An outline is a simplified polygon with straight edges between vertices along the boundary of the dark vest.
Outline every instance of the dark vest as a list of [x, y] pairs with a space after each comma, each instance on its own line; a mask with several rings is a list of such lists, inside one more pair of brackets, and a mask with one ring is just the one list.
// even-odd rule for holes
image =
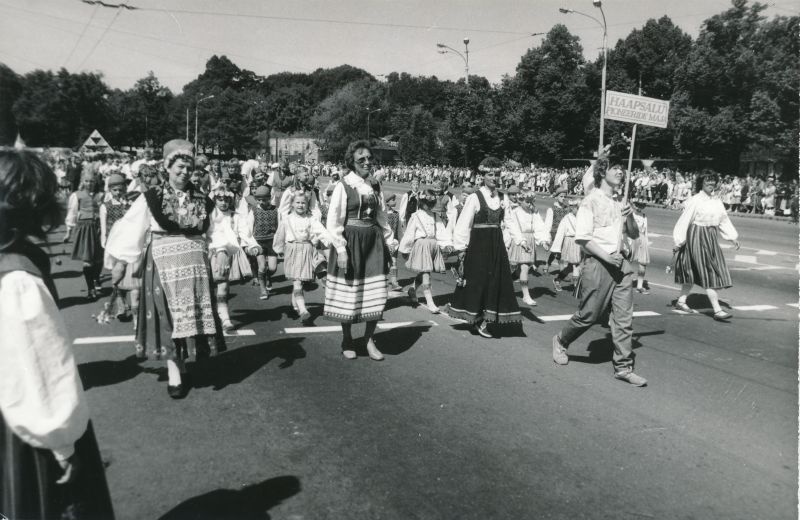
[[407, 193], [408, 198], [406, 207], [405, 211], [404, 220], [407, 223], [413, 213], [417, 212], [418, 206], [418, 195], [411, 198], [412, 191], [408, 190]]

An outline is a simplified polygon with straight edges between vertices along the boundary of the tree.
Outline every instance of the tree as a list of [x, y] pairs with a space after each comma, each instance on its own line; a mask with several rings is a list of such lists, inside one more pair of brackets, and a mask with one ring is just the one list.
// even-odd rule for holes
[[392, 128], [398, 142], [398, 152], [401, 160], [407, 164], [431, 164], [440, 162], [440, 156], [437, 144], [437, 125], [432, 113], [420, 105], [416, 105], [409, 110], [397, 112], [391, 123]]
[[0, 64], [0, 146], [8, 146], [14, 143], [17, 133], [17, 128], [12, 109], [13, 104], [19, 96], [22, 90], [22, 86], [20, 78], [15, 72], [4, 64]]

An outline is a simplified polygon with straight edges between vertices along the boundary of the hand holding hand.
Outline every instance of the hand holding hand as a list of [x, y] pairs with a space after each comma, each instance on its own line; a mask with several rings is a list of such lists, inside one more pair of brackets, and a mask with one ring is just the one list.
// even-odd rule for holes
[[735, 250], [739, 250], [740, 248], [740, 242], [737, 240], [733, 240], [732, 242], [734, 246]]
[[63, 475], [55, 482], [58, 484], [67, 484], [75, 481], [80, 471], [80, 463], [77, 455], [74, 454], [64, 461], [58, 461], [59, 465], [64, 471]]
[[248, 250], [248, 254], [251, 256], [256, 256], [261, 254], [261, 250], [260, 246], [251, 246]]
[[542, 242], [541, 246], [545, 251], [549, 251], [551, 246], [551, 243], [547, 241], [543, 242]]

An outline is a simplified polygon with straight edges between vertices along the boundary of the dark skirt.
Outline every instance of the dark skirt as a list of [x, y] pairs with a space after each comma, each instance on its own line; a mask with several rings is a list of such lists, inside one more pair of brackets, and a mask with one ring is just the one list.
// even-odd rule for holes
[[[207, 354], [224, 350], [224, 340], [216, 306], [215, 292], [210, 290], [210, 281], [207, 275], [204, 283], [208, 284], [207, 290], [203, 291], [210, 299], [210, 303], [195, 301], [194, 305], [198, 312], [209, 315], [214, 325], [208, 323], [208, 315], [198, 327], [201, 332], [189, 335], [178, 334], [183, 337], [175, 337], [175, 325], [161, 277], [152, 253], [153, 241], [147, 246], [142, 275], [142, 289], [140, 300], [136, 335], [137, 349], [141, 349], [144, 354], [148, 353], [157, 358], [163, 358], [172, 360], [185, 359], [192, 355], [203, 357]], [[207, 273], [211, 271], [206, 256], [201, 256]], [[212, 313], [201, 311], [208, 303]], [[194, 261], [201, 261], [198, 257]]]
[[114, 513], [102, 462], [91, 422], [83, 436], [75, 443], [75, 450], [81, 466], [76, 480], [72, 483], [60, 485], [55, 482], [64, 474], [51, 451], [32, 447], [23, 441], [10, 430], [0, 415], [0, 508], [3, 518], [26, 520], [39, 519], [46, 520], [67, 518], [79, 520], [114, 520]]
[[337, 261], [338, 255], [335, 248], [331, 247], [325, 293], [324, 318], [345, 323], [354, 323], [362, 321], [376, 321], [381, 319], [388, 296], [388, 275], [391, 264], [391, 258], [380, 227], [376, 224], [371, 226], [362, 226], [346, 225], [343, 234], [347, 243], [348, 265], [346, 269], [339, 268]]
[[491, 323], [502, 323], [521, 322], [521, 315], [514, 290], [510, 266], [500, 227], [472, 228], [464, 264], [464, 276], [465, 284], [456, 286], [448, 311], [450, 316], [473, 324], [481, 319]]
[[721, 249], [718, 242], [718, 228], [709, 226], [697, 226], [693, 224], [688, 229], [686, 242], [676, 255], [675, 262], [675, 273], [674, 282], [681, 284], [694, 284], [706, 289], [720, 289], [732, 287], [731, 276]]
[[103, 250], [101, 244], [100, 230], [98, 221], [90, 219], [79, 220], [76, 227], [72, 259], [88, 263], [95, 264], [102, 263], [103, 257]]

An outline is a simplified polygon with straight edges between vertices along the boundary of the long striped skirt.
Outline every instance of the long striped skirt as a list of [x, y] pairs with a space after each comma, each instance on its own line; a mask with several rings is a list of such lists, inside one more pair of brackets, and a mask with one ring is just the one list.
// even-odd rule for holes
[[[204, 239], [196, 237], [174, 236], [154, 236], [146, 252], [143, 277], [143, 292], [140, 297], [139, 316], [137, 328], [137, 343], [145, 349], [168, 359], [184, 358], [188, 356], [186, 339], [217, 335], [217, 349], [222, 347], [214, 312], [215, 302], [210, 286], [209, 267]], [[203, 344], [207, 346], [207, 338], [203, 338]]]
[[324, 315], [327, 319], [344, 323], [356, 323], [362, 321], [376, 321], [381, 319], [388, 296], [388, 275], [391, 262], [391, 256], [383, 238], [382, 229], [375, 224], [370, 226], [356, 225], [346, 225], [343, 234], [347, 244], [348, 264], [346, 269], [341, 269], [337, 263], [338, 256], [335, 247], [331, 248], [325, 294]]
[[718, 228], [709, 226], [699, 226], [692, 224], [688, 229], [686, 242], [683, 248], [677, 253], [675, 261], [675, 273], [674, 282], [682, 284], [694, 284], [706, 289], [720, 289], [732, 287], [731, 276], [721, 249], [718, 242]]

